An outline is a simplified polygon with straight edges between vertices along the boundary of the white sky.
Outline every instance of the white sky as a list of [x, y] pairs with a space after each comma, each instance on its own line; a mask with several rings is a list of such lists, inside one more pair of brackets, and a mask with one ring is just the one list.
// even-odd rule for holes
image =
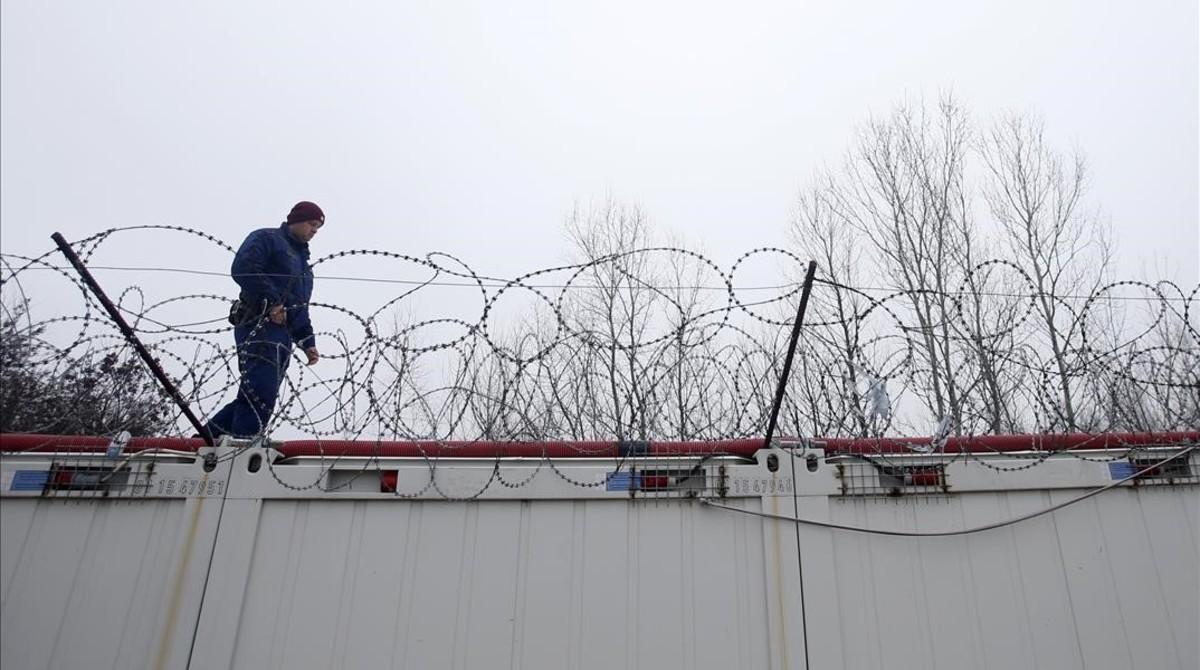
[[[839, 162], [856, 125], [907, 96], [935, 97], [948, 88], [981, 119], [1009, 109], [1041, 112], [1052, 137], [1085, 150], [1092, 168], [1092, 199], [1116, 232], [1119, 275], [1197, 281], [1198, 233], [1198, 9], [1195, 1], [820, 2], [543, 2], [239, 2], [3, 0], [0, 47], [0, 245], [9, 254], [47, 251], [54, 229], [74, 240], [110, 226], [166, 223], [203, 229], [236, 245], [248, 230], [277, 223], [296, 199], [317, 200], [329, 215], [314, 252], [373, 247], [420, 256], [432, 250], [453, 253], [483, 273], [509, 276], [562, 262], [567, 252], [561, 223], [574, 202], [613, 197], [640, 204], [655, 223], [726, 266], [743, 250], [785, 244], [794, 195], [819, 165]], [[169, 246], [129, 251], [140, 262], [226, 269]], [[318, 299], [335, 300], [327, 285], [318, 287]]]

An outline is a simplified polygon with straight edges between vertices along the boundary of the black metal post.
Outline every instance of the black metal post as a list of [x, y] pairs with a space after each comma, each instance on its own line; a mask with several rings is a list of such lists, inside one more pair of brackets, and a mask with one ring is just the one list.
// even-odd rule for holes
[[168, 393], [208, 446], [214, 446], [214, 441], [208, 430], [192, 412], [186, 401], [150, 353], [137, 337], [133, 330], [123, 318], [116, 307], [107, 296], [65, 238], [56, 231], [52, 236], [59, 249], [76, 270], [110, 316], [126, 339], [135, 349], [157, 380]]
[[803, 284], [801, 296], [782, 373], [778, 385], [765, 439], [763, 448], [769, 448], [776, 428], [778, 415], [784, 397], [786, 384], [790, 376], [790, 371], [813, 282], [817, 265], [816, 261], [810, 261]]

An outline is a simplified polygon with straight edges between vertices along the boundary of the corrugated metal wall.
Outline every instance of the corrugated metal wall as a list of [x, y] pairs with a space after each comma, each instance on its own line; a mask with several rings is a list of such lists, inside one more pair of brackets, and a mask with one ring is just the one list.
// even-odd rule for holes
[[[328, 463], [249, 473], [243, 466], [253, 449], [202, 475], [197, 464], [160, 465], [157, 478], [221, 482], [219, 498], [182, 493], [139, 499], [6, 495], [0, 502], [0, 612], [3, 629], [0, 663], [5, 668], [731, 668], [1200, 668], [1200, 498], [1196, 485], [1121, 487], [1048, 515], [982, 533], [947, 537], [892, 537], [802, 525], [707, 507], [692, 498], [631, 500], [630, 493], [564, 485], [564, 478], [542, 471], [524, 488], [487, 490], [475, 500], [402, 499], [379, 492], [377, 476], [329, 492], [293, 484], [319, 480]], [[954, 490], [934, 495], [846, 495], [836, 469], [823, 462], [812, 472], [772, 472], [758, 464], [722, 465], [730, 490], [745, 493], [722, 501], [740, 509], [877, 529], [932, 530], [967, 528], [1039, 510], [1111, 480], [1104, 464], [1069, 459], [998, 477], [967, 467], [947, 472]], [[491, 464], [441, 464], [441, 475], [472, 492]], [[596, 481], [613, 463], [560, 464], [576, 482]], [[5, 459], [4, 467], [37, 467]]]
[[712, 516], [691, 504], [592, 500], [584, 501], [413, 502], [271, 502], [264, 505], [233, 658], [237, 668], [352, 667], [451, 668], [765, 667], [768, 659], [761, 525], [752, 519]]
[[[831, 533], [838, 594], [829, 615], [836, 618], [846, 668], [936, 667], [953, 668], [1199, 668], [1200, 567], [1196, 489], [1147, 488], [1114, 490], [1049, 515], [988, 532], [949, 538], [903, 538], [840, 532]], [[1072, 490], [966, 494], [927, 501], [839, 500], [830, 505], [834, 522], [878, 528], [923, 528], [970, 527], [1043, 509], [1077, 494]]]
[[[169, 662], [172, 650], [190, 633], [200, 603], [197, 592], [187, 593], [185, 580], [194, 580], [207, 557], [204, 548], [196, 542], [200, 524], [215, 525], [217, 500], [208, 501], [211, 512], [205, 515], [204, 504], [174, 500], [63, 500], [0, 499], [0, 572], [4, 597], [0, 606], [0, 665], [4, 668], [107, 668], [180, 667]], [[175, 627], [183, 631], [172, 641]]]

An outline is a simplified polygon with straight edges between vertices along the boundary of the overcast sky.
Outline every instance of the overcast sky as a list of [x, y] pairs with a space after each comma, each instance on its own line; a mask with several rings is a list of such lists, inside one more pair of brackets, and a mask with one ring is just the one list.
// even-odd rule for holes
[[[1091, 199], [1117, 234], [1120, 273], [1198, 282], [1198, 12], [1195, 0], [942, 2], [550, 2], [236, 2], [3, 0], [0, 176], [2, 251], [21, 254], [47, 250], [53, 229], [75, 239], [111, 226], [166, 223], [203, 229], [236, 245], [249, 229], [278, 223], [295, 200], [311, 199], [325, 207], [329, 223], [316, 240], [316, 253], [368, 246], [416, 255], [451, 252], [484, 273], [512, 275], [557, 263], [567, 255], [562, 223], [575, 202], [613, 197], [640, 204], [656, 225], [728, 265], [742, 250], [788, 243], [787, 224], [797, 191], [820, 165], [838, 162], [858, 124], [905, 98], [951, 90], [981, 121], [1008, 109], [1041, 113], [1052, 139], [1085, 150], [1092, 169]], [[168, 248], [130, 250], [135, 259], [220, 270], [226, 266]]]

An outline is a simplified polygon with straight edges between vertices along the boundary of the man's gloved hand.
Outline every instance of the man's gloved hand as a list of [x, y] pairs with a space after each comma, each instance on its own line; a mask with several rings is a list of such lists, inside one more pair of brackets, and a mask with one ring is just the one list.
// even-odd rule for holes
[[274, 305], [269, 308], [267, 314], [270, 321], [275, 324], [281, 326], [286, 324], [287, 315], [286, 314], [286, 310], [283, 305]]
[[304, 350], [308, 360], [307, 365], [311, 366], [318, 362], [320, 358], [320, 355], [318, 351], [315, 347], [310, 347]]

